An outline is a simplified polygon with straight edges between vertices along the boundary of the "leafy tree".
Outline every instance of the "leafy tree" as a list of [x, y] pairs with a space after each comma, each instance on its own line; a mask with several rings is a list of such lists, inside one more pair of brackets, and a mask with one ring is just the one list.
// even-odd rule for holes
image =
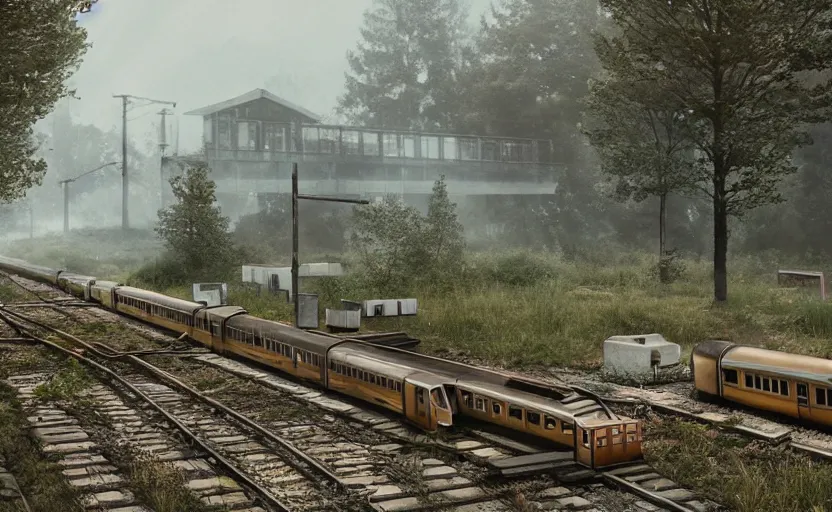
[[460, 269], [463, 259], [463, 252], [465, 247], [463, 229], [456, 212], [456, 205], [449, 200], [444, 174], [434, 184], [429, 202], [425, 228], [423, 248], [428, 252], [426, 260], [432, 268], [443, 273]]
[[673, 96], [667, 94], [661, 83], [651, 83], [646, 86], [635, 80], [630, 71], [630, 62], [618, 69], [618, 60], [605, 60], [615, 54], [599, 52], [609, 76], [593, 85], [589, 102], [589, 120], [586, 132], [599, 154], [603, 173], [615, 183], [615, 195], [619, 200], [640, 202], [651, 196], [659, 197], [659, 233], [660, 279], [665, 282], [669, 281], [668, 266], [663, 263], [668, 254], [666, 246], [667, 234], [667, 201], [671, 193], [690, 191], [695, 181], [692, 147], [686, 138], [684, 106], [679, 104]]
[[456, 76], [462, 62], [464, 50], [463, 39], [467, 11], [459, 0], [374, 0], [373, 7], [365, 12], [364, 25], [361, 30], [363, 40], [356, 51], [347, 53], [352, 73], [346, 75], [346, 94], [339, 99], [339, 112], [357, 124], [384, 128], [428, 130], [448, 129], [452, 122], [452, 115], [459, 91], [456, 85]]
[[171, 178], [170, 183], [176, 203], [159, 211], [159, 223], [155, 230], [158, 235], [164, 242], [174, 259], [180, 263], [184, 275], [188, 277], [214, 277], [211, 273], [225, 273], [233, 257], [233, 249], [231, 237], [228, 231], [229, 219], [221, 215], [220, 208], [215, 205], [216, 199], [215, 195], [216, 185], [208, 177], [209, 168], [203, 164], [189, 166], [182, 175]]
[[435, 182], [426, 217], [421, 215], [418, 210], [401, 202], [397, 196], [389, 195], [380, 203], [355, 208], [353, 218], [350, 244], [367, 270], [371, 285], [380, 290], [402, 290], [416, 280], [447, 283], [462, 268], [464, 244], [463, 228], [457, 218], [456, 205], [449, 200], [444, 176]]
[[422, 268], [421, 262], [424, 248], [422, 244], [424, 228], [424, 219], [416, 209], [403, 203], [395, 195], [388, 195], [382, 202], [354, 208], [350, 246], [357, 254], [365, 269], [370, 285], [380, 290], [391, 290], [397, 286], [405, 286], [410, 283]]
[[2, 25], [0, 32], [0, 67], [3, 71], [0, 81], [0, 168], [0, 201], [9, 202], [24, 196], [28, 189], [41, 182], [46, 170], [44, 159], [36, 158], [37, 145], [32, 142], [33, 124], [47, 115], [57, 100], [72, 93], [65, 85], [66, 81], [77, 68], [87, 48], [86, 33], [73, 19], [79, 7], [78, 0], [45, 0], [34, 2], [19, 0], [0, 1], [0, 18]]
[[830, 90], [828, 81], [808, 88], [801, 81], [802, 73], [823, 70], [828, 64], [830, 55], [829, 26], [832, 4], [830, 0], [684, 0], [674, 2], [617, 0], [601, 0], [601, 4], [611, 15], [621, 34], [601, 39], [598, 49], [604, 63], [616, 62], [616, 69], [627, 69], [645, 86], [660, 92], [657, 102], [671, 96], [687, 109], [686, 138], [698, 151], [696, 175], [699, 188], [712, 199], [714, 226], [714, 294], [716, 302], [727, 300], [728, 217], [742, 215], [755, 207], [782, 200], [776, 185], [783, 177], [796, 171], [790, 158], [795, 149], [809, 142], [804, 123], [820, 122], [827, 112]]

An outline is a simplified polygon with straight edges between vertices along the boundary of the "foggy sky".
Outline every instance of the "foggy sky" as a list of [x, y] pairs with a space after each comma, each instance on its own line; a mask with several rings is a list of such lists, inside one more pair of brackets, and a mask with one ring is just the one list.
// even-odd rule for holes
[[[92, 12], [79, 15], [79, 23], [88, 31], [88, 40], [93, 44], [71, 82], [81, 100], [71, 101], [71, 112], [76, 123], [94, 124], [105, 130], [121, 127], [121, 102], [112, 94], [127, 94], [177, 102], [176, 119], [179, 124], [179, 153], [199, 147], [202, 128], [200, 117], [181, 115], [188, 111], [237, 96], [256, 88], [263, 88], [323, 116], [331, 115], [338, 96], [343, 93], [347, 50], [355, 48], [364, 10], [373, 3], [369, 0], [99, 0]], [[158, 128], [160, 104], [134, 109], [128, 115], [128, 134], [143, 149]], [[470, 0], [473, 23], [490, 6], [490, 0]]]

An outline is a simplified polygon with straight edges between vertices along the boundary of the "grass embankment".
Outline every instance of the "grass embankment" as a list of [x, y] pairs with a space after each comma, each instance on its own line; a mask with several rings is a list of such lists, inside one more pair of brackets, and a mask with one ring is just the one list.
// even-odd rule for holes
[[[493, 364], [518, 367], [534, 365], [565, 365], [592, 368], [601, 364], [603, 340], [612, 335], [657, 332], [683, 346], [683, 353], [701, 340], [717, 338], [826, 357], [832, 353], [832, 309], [818, 300], [815, 292], [778, 288], [776, 278], [777, 263], [738, 259], [730, 264], [729, 300], [725, 304], [713, 305], [710, 264], [687, 262], [683, 277], [670, 285], [661, 285], [654, 276], [652, 257], [631, 255], [605, 265], [567, 262], [550, 255], [510, 254], [473, 254], [466, 274], [448, 288], [417, 287], [405, 295], [419, 299], [419, 312], [416, 317], [389, 319], [362, 319], [363, 330], [403, 330], [423, 340], [422, 349], [433, 353], [474, 358]], [[321, 317], [326, 307], [340, 308], [339, 299], [361, 300], [380, 297], [378, 293], [365, 289], [359, 275], [302, 284], [303, 290], [320, 292]], [[234, 284], [229, 287], [230, 302], [245, 307], [254, 315], [277, 320], [291, 321], [292, 307], [277, 296], [261, 295]], [[191, 291], [184, 286], [161, 291], [188, 299]]]
[[644, 452], [646, 459], [662, 474], [683, 485], [694, 488], [731, 510], [742, 512], [818, 512], [830, 510], [832, 499], [832, 464], [816, 463], [803, 456], [794, 454], [784, 449], [770, 448], [737, 436], [718, 432], [705, 426], [673, 419], [646, 423]]
[[32, 263], [70, 269], [74, 272], [105, 278], [124, 278], [148, 262], [153, 260], [160, 254], [162, 245], [153, 231], [133, 229], [124, 231], [120, 228], [88, 229], [72, 230], [66, 235], [18, 240], [0, 245], [0, 254], [23, 259]]

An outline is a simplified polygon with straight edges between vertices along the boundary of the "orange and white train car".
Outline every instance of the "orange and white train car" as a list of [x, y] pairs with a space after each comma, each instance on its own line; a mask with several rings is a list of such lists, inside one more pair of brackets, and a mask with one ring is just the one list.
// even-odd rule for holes
[[768, 411], [824, 425], [832, 425], [832, 360], [713, 340], [699, 343], [693, 350], [690, 364], [694, 377], [694, 386], [699, 393], [722, 398], [754, 408]]

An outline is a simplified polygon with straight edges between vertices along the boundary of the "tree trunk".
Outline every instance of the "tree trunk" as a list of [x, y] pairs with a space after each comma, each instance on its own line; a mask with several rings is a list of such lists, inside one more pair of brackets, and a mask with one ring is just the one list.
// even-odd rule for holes
[[716, 190], [713, 204], [714, 212], [714, 251], [713, 255], [714, 259], [714, 299], [718, 302], [723, 302], [727, 300], [727, 261], [728, 239], [728, 223], [727, 206], [724, 196], [724, 191]]
[[669, 263], [666, 259], [666, 236], [667, 204], [667, 194], [660, 194], [659, 231], [659, 253], [660, 257], [659, 262], [659, 274], [660, 282], [665, 283], [669, 282], [670, 278], [668, 264]]

